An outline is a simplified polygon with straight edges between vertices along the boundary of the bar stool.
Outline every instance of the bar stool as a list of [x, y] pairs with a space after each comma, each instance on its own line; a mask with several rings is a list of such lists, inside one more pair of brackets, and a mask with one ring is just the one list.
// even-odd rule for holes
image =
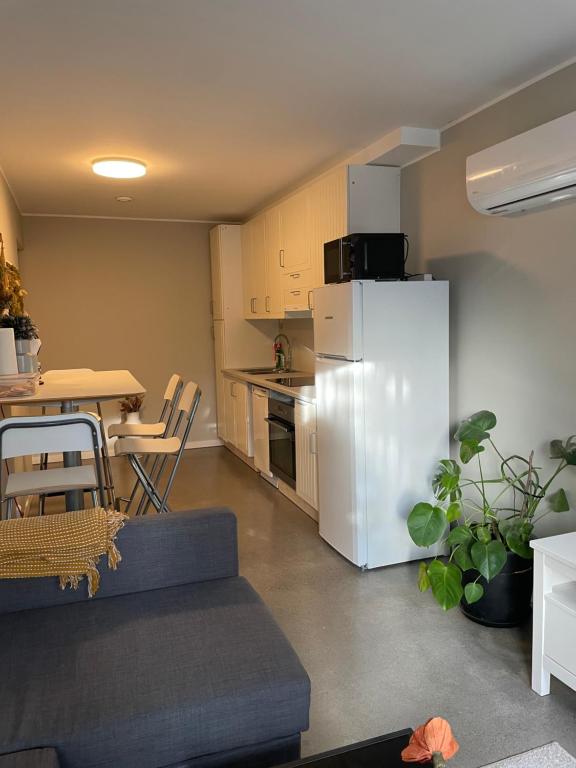
[[[120, 438], [127, 437], [165, 438], [169, 436], [171, 426], [183, 387], [182, 378], [177, 374], [173, 374], [170, 378], [164, 393], [161, 411], [157, 422], [140, 424], [130, 424], [123, 422], [110, 425], [108, 432], [109, 438], [116, 437]], [[130, 497], [119, 497], [116, 505], [119, 509], [119, 504], [122, 500], [127, 503], [125, 512], [128, 512], [135, 498], [140, 483], [136, 479]], [[158, 458], [146, 455], [143, 466], [147, 467], [153, 457], [150, 475], [154, 480], [158, 464]], [[138, 509], [142, 506], [145, 497], [143, 492]]]
[[[163, 438], [142, 438], [138, 437], [122, 438], [118, 440], [115, 446], [115, 456], [127, 456], [145, 495], [149, 498], [143, 510], [145, 514], [149, 501], [153, 504], [159, 514], [169, 510], [167, 502], [183, 452], [185, 448], [201, 396], [201, 391], [196, 383], [190, 382], [185, 385], [177, 407], [178, 415], [172, 436]], [[160, 468], [155, 477], [147, 472], [139, 456], [160, 458]], [[171, 457], [175, 460], [169, 475], [164, 492], [161, 496], [157, 486], [167, 460]]]

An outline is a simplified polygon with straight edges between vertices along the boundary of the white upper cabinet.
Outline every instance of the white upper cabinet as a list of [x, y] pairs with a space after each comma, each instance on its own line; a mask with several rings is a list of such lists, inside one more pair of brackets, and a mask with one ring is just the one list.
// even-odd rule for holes
[[256, 318], [265, 316], [266, 292], [266, 276], [265, 263], [266, 241], [266, 219], [265, 214], [261, 214], [243, 225], [242, 238], [243, 279], [244, 291], [244, 313], [246, 318]]
[[282, 318], [285, 312], [312, 310], [312, 290], [324, 284], [324, 243], [354, 232], [400, 232], [400, 169], [380, 166], [343, 166], [326, 174], [249, 221], [243, 227], [244, 298], [244, 315], [247, 319]]
[[379, 166], [361, 165], [355, 165], [347, 167], [347, 231], [343, 234], [361, 233], [400, 232], [400, 168]]
[[278, 205], [280, 246], [279, 257], [279, 262], [282, 273], [286, 274], [311, 267], [310, 223], [311, 219], [310, 193], [308, 188], [304, 188], [289, 197]]
[[265, 211], [266, 223], [266, 237], [265, 260], [266, 283], [265, 312], [267, 317], [276, 319], [284, 317], [284, 311], [281, 282], [280, 249], [280, 218], [278, 206]]

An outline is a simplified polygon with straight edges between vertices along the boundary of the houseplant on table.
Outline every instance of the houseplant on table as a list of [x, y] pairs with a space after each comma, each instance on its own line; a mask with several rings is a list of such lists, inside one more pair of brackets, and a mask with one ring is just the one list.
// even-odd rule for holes
[[[436, 600], [445, 611], [459, 604], [463, 612], [471, 619], [490, 626], [513, 626], [522, 622], [530, 612], [532, 581], [532, 550], [529, 545], [536, 524], [545, 514], [566, 512], [570, 508], [565, 489], [553, 489], [557, 476], [567, 467], [576, 465], [576, 436], [550, 442], [550, 456], [557, 464], [547, 479], [541, 478], [541, 467], [535, 467], [533, 450], [527, 458], [519, 455], [504, 456], [490, 435], [498, 420], [491, 411], [480, 411], [461, 422], [454, 437], [459, 444], [459, 461], [442, 459], [432, 484], [435, 503], [420, 502], [411, 510], [407, 523], [411, 538], [417, 545], [425, 548], [443, 541], [450, 551], [446, 562], [441, 558], [420, 562], [418, 584], [421, 591], [431, 590]], [[482, 457], [488, 447], [499, 468], [497, 473], [487, 474]], [[462, 465], [477, 462], [478, 476], [464, 477]]]
[[144, 398], [142, 395], [136, 395], [125, 398], [120, 401], [120, 409], [125, 418], [125, 422], [136, 424], [141, 423], [140, 412]]
[[14, 333], [18, 367], [19, 373], [36, 373], [38, 370], [38, 361], [37, 356], [41, 346], [41, 342], [38, 336], [38, 330], [29, 315], [23, 313], [18, 315], [6, 314], [0, 316], [0, 327], [13, 329]]

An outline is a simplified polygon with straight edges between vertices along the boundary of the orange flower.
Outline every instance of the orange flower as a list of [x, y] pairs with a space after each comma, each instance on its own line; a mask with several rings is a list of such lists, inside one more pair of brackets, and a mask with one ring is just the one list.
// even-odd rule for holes
[[453, 757], [459, 749], [459, 745], [453, 735], [449, 724], [444, 718], [436, 717], [429, 720], [423, 725], [417, 728], [412, 735], [408, 745], [401, 753], [402, 760], [406, 762], [417, 762], [422, 763], [432, 761], [435, 767], [439, 768], [444, 765], [444, 761]]

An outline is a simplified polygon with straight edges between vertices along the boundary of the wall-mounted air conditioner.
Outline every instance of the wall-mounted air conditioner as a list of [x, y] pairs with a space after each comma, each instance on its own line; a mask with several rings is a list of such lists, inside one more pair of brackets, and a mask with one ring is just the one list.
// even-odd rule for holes
[[528, 131], [468, 157], [466, 165], [466, 183], [468, 200], [475, 209], [481, 213], [491, 215], [508, 215], [520, 213], [576, 197], [576, 111]]

